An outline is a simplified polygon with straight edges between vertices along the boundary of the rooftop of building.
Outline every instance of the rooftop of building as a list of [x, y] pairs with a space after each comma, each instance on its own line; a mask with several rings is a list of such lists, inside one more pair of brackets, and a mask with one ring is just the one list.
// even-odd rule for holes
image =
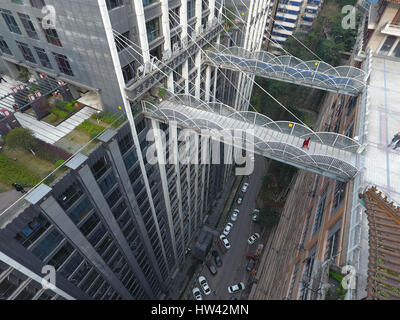
[[390, 199], [400, 204], [400, 148], [394, 150], [388, 146], [395, 134], [400, 131], [400, 92], [398, 85], [400, 82], [400, 59], [395, 59], [385, 56], [374, 55], [372, 59], [372, 66], [368, 91], [368, 100], [366, 103], [365, 129], [366, 137], [365, 164], [362, 173], [362, 178], [364, 185], [375, 185], [387, 194]]

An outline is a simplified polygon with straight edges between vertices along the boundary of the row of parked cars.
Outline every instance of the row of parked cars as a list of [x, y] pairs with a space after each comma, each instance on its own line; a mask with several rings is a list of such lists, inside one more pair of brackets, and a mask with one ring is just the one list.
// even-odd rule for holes
[[[219, 237], [223, 245], [226, 249], [230, 249], [231, 245], [227, 237], [231, 231], [233, 227], [233, 222], [237, 221], [240, 210], [235, 208], [230, 216], [230, 220], [226, 225], [222, 233]], [[205, 295], [208, 295], [212, 292], [205, 277], [201, 275], [198, 279], [198, 282], [202, 290]], [[228, 287], [228, 292], [232, 294], [240, 291], [245, 289], [245, 285], [242, 281], [238, 283]], [[217, 250], [213, 250], [211, 253], [214, 259], [215, 264], [218, 268], [222, 266], [222, 259]], [[196, 300], [202, 300], [202, 293], [198, 287], [195, 287], [192, 291], [193, 295]], [[217, 269], [211, 261], [207, 261], [206, 265], [212, 275], [217, 274]], [[260, 236], [257, 232], [248, 238], [248, 244], [252, 245]], [[249, 185], [247, 182], [242, 185], [241, 192], [246, 193]], [[243, 197], [238, 197], [237, 202], [240, 205], [243, 201]], [[247, 270], [250, 271], [254, 268], [248, 265]]]

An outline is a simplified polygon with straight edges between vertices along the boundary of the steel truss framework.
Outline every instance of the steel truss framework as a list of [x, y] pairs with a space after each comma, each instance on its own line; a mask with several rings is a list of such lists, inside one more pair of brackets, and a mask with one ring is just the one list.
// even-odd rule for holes
[[[146, 117], [158, 119], [163, 122], [176, 122], [178, 126], [194, 129], [198, 131], [210, 130], [212, 138], [221, 140], [221, 130], [231, 137], [234, 130], [251, 131], [255, 134], [246, 135], [247, 141], [253, 143], [252, 148], [257, 154], [336, 179], [342, 181], [347, 181], [353, 178], [357, 171], [357, 150], [361, 147], [358, 142], [344, 135], [328, 132], [315, 132], [303, 125], [288, 121], [274, 121], [261, 114], [248, 111], [238, 111], [222, 103], [206, 103], [192, 96], [184, 95], [177, 95], [167, 92], [163, 100], [156, 102], [142, 101], [143, 112]], [[310, 137], [310, 145], [308, 149], [302, 148], [303, 141]], [[240, 142], [236, 141], [228, 142], [241, 148], [247, 148]]]
[[334, 67], [324, 62], [316, 60], [308, 61], [304, 61], [293, 56], [287, 55], [276, 56], [268, 52], [260, 51], [252, 52], [240, 47], [226, 47], [222, 45], [218, 45], [215, 49], [210, 49], [206, 50], [205, 62], [222, 68], [241, 71], [263, 77], [315, 88], [355, 96], [362, 92], [367, 79], [367, 73], [361, 69], [350, 66], [342, 66]]

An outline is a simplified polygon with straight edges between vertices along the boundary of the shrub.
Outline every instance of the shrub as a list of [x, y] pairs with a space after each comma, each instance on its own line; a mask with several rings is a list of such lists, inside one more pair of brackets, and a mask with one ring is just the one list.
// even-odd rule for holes
[[64, 119], [69, 115], [66, 112], [59, 109], [55, 107], [54, 107], [51, 109], [51, 113], [55, 114], [56, 116], [60, 118]]
[[63, 108], [70, 112], [71, 113], [75, 111], [75, 109], [74, 105], [70, 102], [67, 102], [69, 103], [65, 104]]
[[101, 126], [94, 124], [87, 120], [85, 120], [76, 128], [83, 131], [84, 131], [90, 134], [90, 138], [92, 139], [101, 133], [105, 128]]
[[58, 117], [54, 114], [52, 114], [52, 113], [48, 115], [47, 120], [51, 123], [55, 123], [57, 121]]
[[73, 106], [72, 102], [68, 102], [63, 100], [57, 100], [56, 102], [56, 106], [61, 109], [63, 109], [69, 112], [74, 112], [75, 110], [74, 106]]
[[11, 149], [20, 148], [22, 148], [29, 151], [29, 150], [34, 149], [37, 145], [37, 143], [32, 131], [30, 129], [19, 127], [12, 129], [7, 135], [5, 141], [7, 146]]
[[37, 139], [36, 138], [37, 143], [43, 148], [48, 150], [55, 155], [56, 155], [57, 160], [60, 159], [64, 159], [64, 160], [68, 159], [73, 155], [63, 149], [45, 142], [41, 140]]
[[33, 186], [40, 182], [40, 177], [35, 174], [31, 172], [23, 166], [13, 161], [6, 157], [2, 154], [0, 154], [0, 180], [5, 182], [9, 184], [16, 182], [24, 186]]
[[65, 160], [61, 159], [60, 159], [58, 160], [57, 160], [55, 164], [57, 168], [58, 167], [59, 167], [65, 163]]

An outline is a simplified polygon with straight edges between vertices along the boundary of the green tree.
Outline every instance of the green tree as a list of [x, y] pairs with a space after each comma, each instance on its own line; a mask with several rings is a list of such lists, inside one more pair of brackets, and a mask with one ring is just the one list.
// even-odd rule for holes
[[261, 208], [260, 213], [256, 222], [270, 230], [273, 226], [274, 226], [278, 224], [280, 219], [280, 213], [277, 212], [272, 208], [268, 206], [263, 206], [265, 207]]
[[36, 149], [38, 145], [36, 141], [32, 131], [29, 129], [21, 127], [17, 127], [10, 131], [7, 135], [5, 141], [6, 146], [11, 149], [22, 148], [29, 151], [32, 149]]
[[19, 75], [17, 77], [19, 81], [24, 82], [28, 82], [31, 76], [31, 75], [28, 69], [24, 67], [19, 67], [18, 74]]

